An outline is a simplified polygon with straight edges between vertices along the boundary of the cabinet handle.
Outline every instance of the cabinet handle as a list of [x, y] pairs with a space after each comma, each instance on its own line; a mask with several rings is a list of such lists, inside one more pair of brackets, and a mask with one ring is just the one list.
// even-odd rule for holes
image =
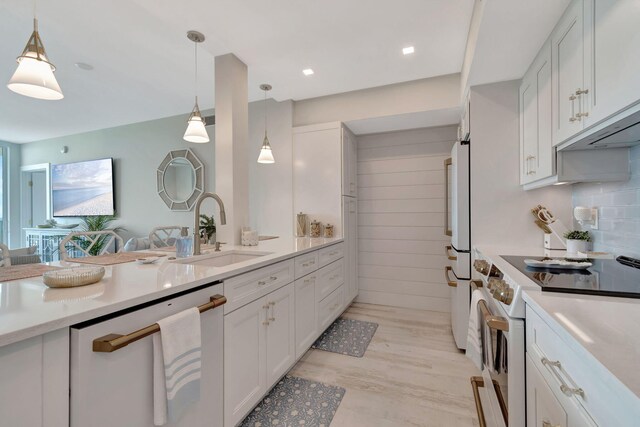
[[449, 251], [452, 250], [452, 246], [450, 245], [446, 245], [445, 248], [445, 254], [449, 260], [457, 260], [457, 256], [451, 255], [450, 255]]
[[[160, 327], [156, 322], [154, 324], [125, 335], [109, 334], [93, 340], [93, 352], [113, 352], [134, 342], [160, 331]], [[210, 297], [210, 302], [197, 307], [200, 313], [210, 310], [225, 304], [227, 301], [226, 297], [218, 294]]]
[[271, 276], [268, 280], [264, 280], [258, 281], [258, 285], [261, 286], [265, 285], [266, 284], [274, 281], [277, 280], [278, 277], [276, 276]]
[[311, 261], [310, 261], [302, 264], [303, 267], [307, 267], [311, 265], [314, 265], [315, 264], [315, 260]]
[[532, 164], [532, 166], [530, 170], [530, 174], [535, 174], [536, 172], [535, 168], [533, 166], [536, 164], [533, 162], [536, 158], [536, 156], [530, 156], [530, 160]]
[[266, 304], [261, 307], [264, 309], [265, 309], [265, 318], [266, 320], [262, 322], [262, 324], [267, 326], [270, 324], [269, 319], [269, 314], [268, 316], [269, 310], [269, 303]]
[[578, 88], [575, 93], [575, 94], [579, 99], [579, 111], [575, 116], [575, 117], [577, 121], [581, 121], [582, 117], [586, 117], [585, 118], [589, 116], [589, 112], [582, 112], [582, 100], [581, 95], [590, 93], [588, 89], [582, 89]]
[[330, 257], [338, 254], [340, 252], [338, 251], [334, 251], [332, 252], [331, 252], [327, 255]]
[[563, 379], [560, 373], [562, 369], [561, 363], [558, 361], [552, 361], [545, 357], [541, 357], [541, 361], [544, 366], [548, 366], [552, 373], [560, 383], [560, 389], [566, 396], [579, 395], [584, 399], [585, 396], [582, 388], [573, 388], [567, 385]]
[[[273, 322], [275, 322], [275, 308], [274, 308], [276, 303], [272, 301], [267, 304], [271, 307], [272, 312], [271, 317], [268, 318], [268, 321]], [[267, 311], [268, 313], [268, 310]]]
[[556, 424], [555, 425], [550, 422], [546, 420], [543, 420], [542, 425], [542, 427], [561, 427], [560, 425]]
[[452, 267], [450, 266], [446, 266], [445, 269], [445, 278], [448, 286], [451, 287], [457, 287], [457, 282], [455, 281], [451, 281], [449, 277], [449, 272], [452, 271]]

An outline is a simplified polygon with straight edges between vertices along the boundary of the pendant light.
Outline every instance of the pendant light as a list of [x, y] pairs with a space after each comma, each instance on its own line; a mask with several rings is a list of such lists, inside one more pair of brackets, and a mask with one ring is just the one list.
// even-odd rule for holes
[[267, 92], [271, 90], [272, 86], [268, 84], [260, 84], [260, 89], [264, 91], [264, 109], [265, 129], [265, 133], [263, 143], [257, 162], [264, 164], [271, 164], [275, 162], [267, 134]]
[[54, 75], [55, 67], [47, 58], [44, 46], [38, 31], [38, 21], [36, 17], [36, 8], [34, 2], [34, 18], [33, 22], [34, 28], [32, 33], [21, 55], [17, 58], [18, 66], [7, 86], [12, 91], [25, 96], [45, 100], [58, 100], [64, 97], [60, 87]]
[[201, 33], [196, 31], [189, 31], [187, 34], [188, 39], [194, 42], [195, 48], [195, 105], [187, 122], [187, 127], [183, 139], [186, 141], [194, 143], [206, 143], [210, 141], [208, 134], [205, 127], [206, 123], [199, 110], [197, 92], [197, 45], [205, 40], [205, 36]]

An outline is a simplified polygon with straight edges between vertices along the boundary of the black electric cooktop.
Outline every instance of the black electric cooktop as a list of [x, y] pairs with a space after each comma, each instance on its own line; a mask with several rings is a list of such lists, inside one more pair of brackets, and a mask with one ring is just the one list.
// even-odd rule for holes
[[604, 260], [600, 259], [592, 260], [593, 266], [585, 270], [580, 270], [537, 268], [528, 266], [524, 263], [525, 259], [543, 260], [545, 257], [517, 256], [501, 256], [508, 262], [536, 283], [541, 286], [543, 291], [623, 297], [634, 298], [640, 298], [640, 262], [631, 258], [619, 257], [615, 260]]

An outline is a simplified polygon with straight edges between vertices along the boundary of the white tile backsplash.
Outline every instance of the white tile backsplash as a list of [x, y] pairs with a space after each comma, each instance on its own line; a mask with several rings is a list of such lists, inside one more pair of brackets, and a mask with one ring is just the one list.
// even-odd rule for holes
[[626, 255], [640, 258], [640, 145], [630, 149], [630, 166], [631, 176], [630, 181], [598, 184], [594, 183], [587, 183], [574, 185], [573, 192], [573, 206], [598, 207], [600, 218], [600, 229], [592, 231], [594, 239], [593, 250], [612, 252], [618, 255]]

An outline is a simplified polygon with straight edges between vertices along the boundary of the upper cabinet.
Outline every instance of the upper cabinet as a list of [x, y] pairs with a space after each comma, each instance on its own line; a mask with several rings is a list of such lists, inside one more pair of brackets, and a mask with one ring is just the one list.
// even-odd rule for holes
[[585, 66], [584, 57], [584, 20], [583, 13], [584, 3], [591, 0], [574, 0], [568, 8], [553, 32], [551, 39], [553, 86], [552, 95], [554, 111], [553, 116], [553, 137], [554, 145], [562, 142], [583, 129], [582, 114], [588, 114], [583, 109], [584, 100], [588, 90], [585, 86], [584, 72]]
[[470, 141], [470, 92], [468, 89], [464, 97], [462, 108], [461, 119], [460, 124], [458, 130], [459, 133], [458, 138], [461, 141]]
[[560, 144], [640, 101], [640, 34], [637, 30], [637, 25], [640, 20], [640, 10], [637, 0], [574, 0], [567, 9], [551, 35], [553, 90], [553, 145]]
[[585, 23], [589, 23], [585, 28], [585, 56], [588, 66], [585, 71], [589, 92], [585, 99], [588, 103], [587, 115], [583, 119], [585, 128], [597, 123], [627, 107], [640, 101], [640, 32], [638, 28], [640, 21], [640, 5], [638, 0], [590, 0], [585, 5]]
[[520, 172], [520, 184], [525, 184], [551, 176], [555, 173], [555, 155], [552, 144], [552, 113], [551, 90], [551, 46], [547, 41], [523, 78], [519, 92], [520, 114], [520, 151], [521, 155]]
[[342, 167], [343, 171], [342, 182], [343, 187], [342, 194], [346, 196], [357, 197], [357, 149], [355, 137], [344, 125], [342, 128], [342, 148], [343, 152], [342, 159]]

